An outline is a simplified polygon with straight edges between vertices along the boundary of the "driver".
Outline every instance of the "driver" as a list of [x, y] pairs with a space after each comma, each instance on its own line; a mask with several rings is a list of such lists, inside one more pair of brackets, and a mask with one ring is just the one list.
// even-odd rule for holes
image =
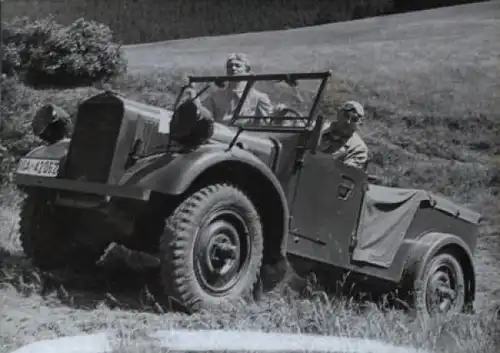
[[345, 164], [365, 170], [368, 164], [369, 152], [366, 144], [357, 132], [358, 125], [362, 123], [364, 118], [364, 108], [359, 102], [351, 100], [342, 104], [339, 109], [337, 121], [333, 121], [330, 125], [323, 133], [320, 150], [325, 153], [331, 153], [334, 159], [340, 160]]
[[[246, 84], [246, 81], [228, 82], [225, 88], [212, 92], [202, 103], [198, 97], [194, 102], [202, 115], [212, 118], [216, 122], [224, 123], [230, 120], [238, 104]], [[254, 116], [260, 117], [265, 116], [271, 116], [273, 112], [273, 106], [268, 95], [252, 87], [248, 94], [244, 104], [239, 115]], [[226, 63], [226, 72], [228, 76], [243, 75], [250, 73], [250, 64], [246, 55], [242, 53], [233, 53], [228, 56]], [[189, 89], [189, 94], [191, 99], [195, 98], [197, 92], [193, 89]]]

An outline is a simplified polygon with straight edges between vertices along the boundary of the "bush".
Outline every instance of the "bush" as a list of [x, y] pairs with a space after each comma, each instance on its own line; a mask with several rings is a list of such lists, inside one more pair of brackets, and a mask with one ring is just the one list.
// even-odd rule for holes
[[96, 22], [79, 19], [68, 26], [62, 26], [50, 18], [31, 22], [26, 18], [16, 19], [9, 23], [4, 24], [2, 47], [5, 54], [3, 60], [3, 72], [9, 74], [21, 74], [30, 84], [43, 85], [72, 86], [93, 83], [97, 81], [104, 81], [122, 74], [126, 69], [126, 64], [120, 44], [113, 41], [113, 34], [109, 27]]
[[31, 100], [30, 92], [13, 77], [3, 77], [0, 83], [0, 92], [2, 103], [0, 107], [0, 187], [11, 181], [11, 175], [12, 169], [16, 162], [19, 154], [25, 153], [38, 144], [30, 132], [30, 128], [25, 119], [21, 119], [25, 114], [26, 106]]
[[16, 78], [8, 77], [3, 77], [3, 78], [0, 84], [0, 91], [2, 102], [0, 106], [0, 112], [2, 119], [0, 122], [0, 135], [2, 143], [7, 143], [11, 140], [14, 140], [22, 137], [20, 130], [23, 129], [23, 121], [19, 118], [22, 116], [23, 112], [30, 100], [29, 93], [24, 86], [19, 83]]

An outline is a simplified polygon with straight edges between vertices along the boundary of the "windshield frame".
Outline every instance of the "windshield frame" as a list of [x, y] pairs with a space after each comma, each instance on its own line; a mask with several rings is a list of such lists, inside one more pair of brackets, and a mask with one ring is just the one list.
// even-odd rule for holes
[[[226, 75], [206, 76], [188, 76], [188, 83], [182, 87], [174, 104], [174, 111], [176, 110], [186, 89], [190, 88], [195, 83], [207, 83], [198, 93], [196, 97], [200, 96], [213, 85], [223, 89], [227, 83], [246, 81], [244, 89], [230, 120], [222, 125], [252, 131], [264, 131], [295, 132], [299, 131], [310, 130], [314, 127], [318, 109], [318, 105], [322, 98], [326, 85], [332, 74], [331, 70], [326, 71], [290, 73], [260, 74], [250, 74], [230, 76]], [[240, 115], [241, 110], [245, 103], [251, 89], [256, 82], [264, 81], [273, 81], [276, 83], [284, 82], [293, 88], [296, 88], [299, 80], [321, 80], [317, 89], [308, 115], [290, 118], [278, 118], [283, 122], [287, 121], [302, 120], [307, 122], [304, 126], [290, 126], [254, 124], [250, 123], [243, 125], [236, 124], [237, 120], [248, 119], [254, 120], [275, 119], [277, 118], [272, 116], [265, 116], [261, 117], [253, 116]]]

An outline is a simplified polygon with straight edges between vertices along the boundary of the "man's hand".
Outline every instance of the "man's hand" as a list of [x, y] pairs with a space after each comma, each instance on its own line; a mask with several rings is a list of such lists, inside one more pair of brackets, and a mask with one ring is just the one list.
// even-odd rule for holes
[[338, 150], [333, 152], [332, 154], [332, 158], [335, 160], [339, 160], [342, 161], [346, 158], [347, 154], [347, 151], [342, 148]]
[[274, 112], [283, 110], [288, 107], [283, 103], [277, 103], [274, 107]]
[[189, 99], [190, 99], [194, 100], [196, 97], [198, 92], [196, 90], [193, 84], [191, 84], [191, 85], [187, 87], [186, 91], [188, 95]]
[[191, 83], [191, 84], [186, 90], [189, 99], [193, 101], [193, 102], [198, 108], [201, 106], [201, 102], [199, 97], [197, 97], [198, 93], [196, 89], [195, 88], [193, 83]]

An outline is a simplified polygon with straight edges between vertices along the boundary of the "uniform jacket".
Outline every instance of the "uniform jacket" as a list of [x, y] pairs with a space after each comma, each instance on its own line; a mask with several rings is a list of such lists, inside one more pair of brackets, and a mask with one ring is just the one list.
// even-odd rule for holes
[[337, 128], [334, 122], [323, 134], [320, 146], [320, 150], [324, 153], [331, 153], [333, 158], [339, 160], [348, 165], [365, 170], [369, 159], [369, 151], [367, 146], [363, 140], [357, 132], [353, 132], [351, 135], [347, 135]]
[[[217, 122], [224, 122], [230, 120], [240, 100], [242, 92], [235, 91], [229, 88], [216, 90], [203, 101], [203, 106], [209, 110], [213, 118]], [[257, 116], [259, 117], [272, 115], [273, 111], [273, 106], [268, 96], [264, 93], [252, 88], [249, 92], [245, 100], [245, 103], [240, 112], [240, 115]]]

